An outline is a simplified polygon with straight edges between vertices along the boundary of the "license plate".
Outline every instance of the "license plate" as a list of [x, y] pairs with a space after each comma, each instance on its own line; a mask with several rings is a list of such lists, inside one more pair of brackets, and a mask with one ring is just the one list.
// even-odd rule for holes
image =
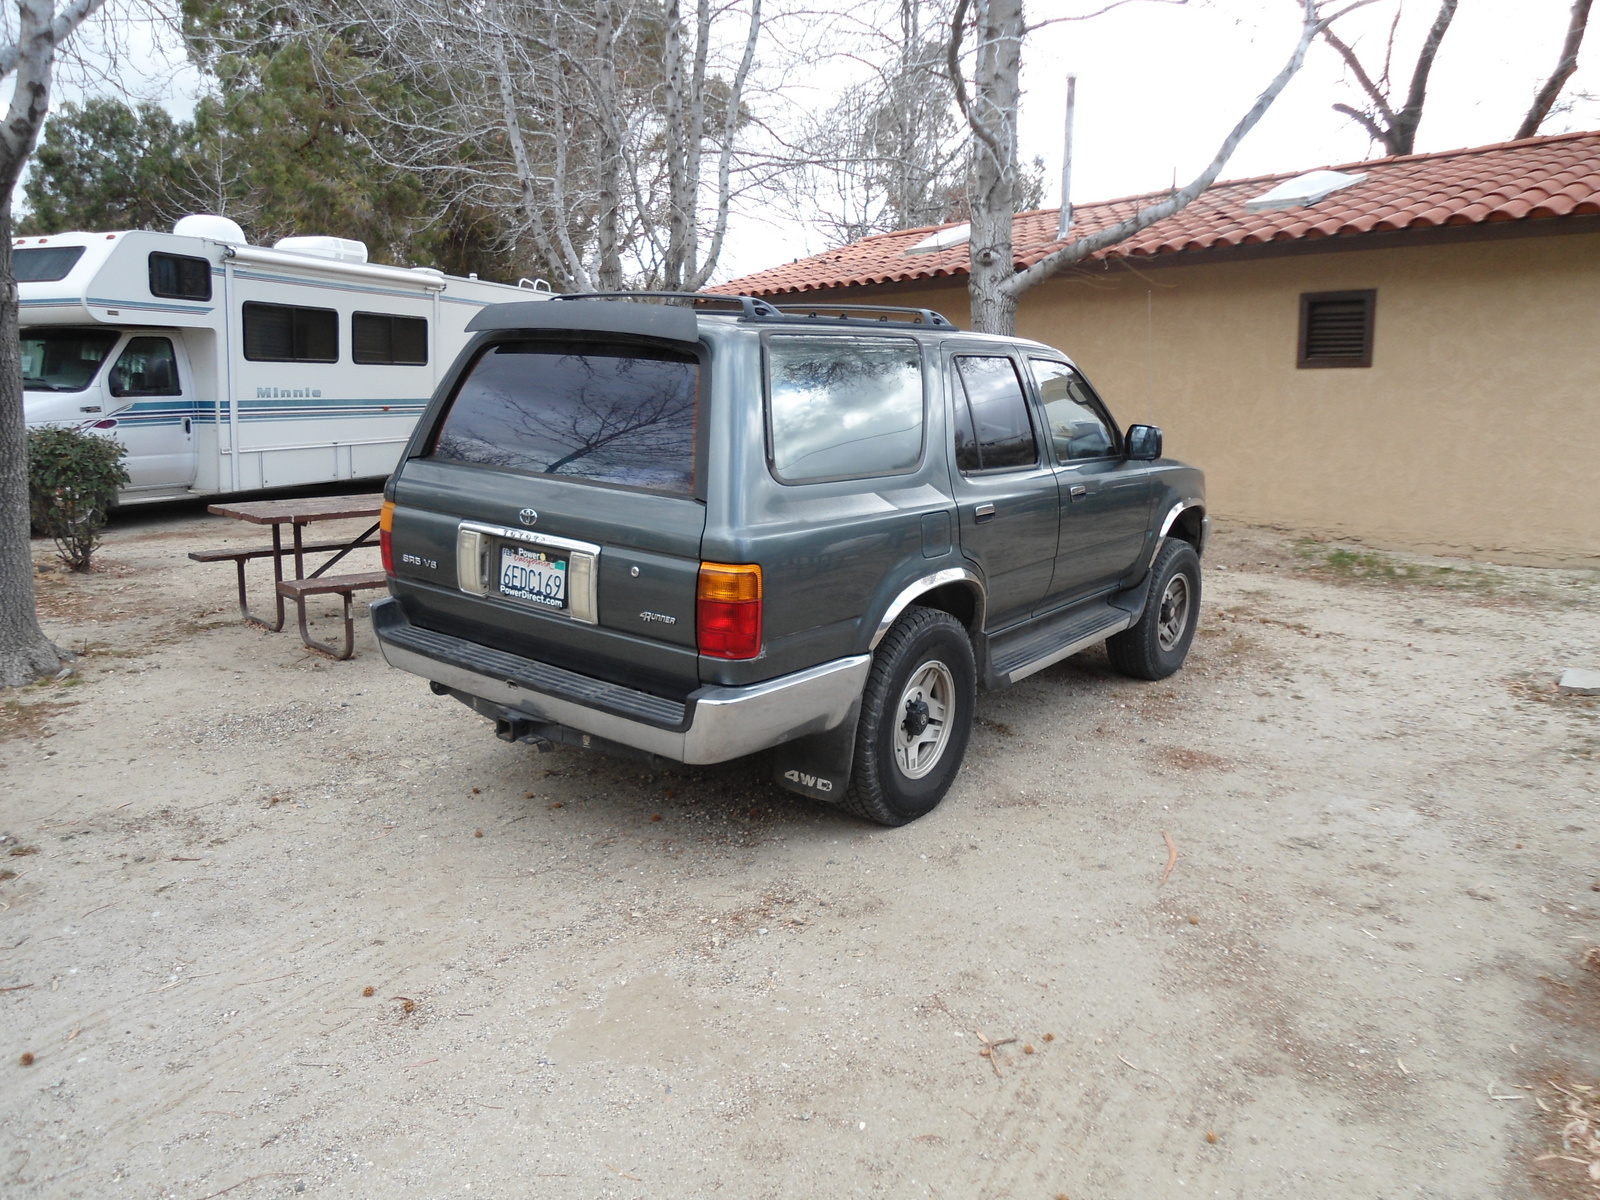
[[567, 559], [518, 547], [503, 546], [501, 550], [500, 591], [503, 595], [558, 609], [566, 608]]

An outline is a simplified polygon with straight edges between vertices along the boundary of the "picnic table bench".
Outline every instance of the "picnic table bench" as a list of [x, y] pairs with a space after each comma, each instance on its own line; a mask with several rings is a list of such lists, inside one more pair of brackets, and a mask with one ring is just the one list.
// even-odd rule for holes
[[[378, 516], [383, 502], [381, 493], [211, 505], [210, 513], [272, 528], [272, 545], [241, 548], [226, 547], [189, 553], [190, 559], [200, 562], [233, 561], [236, 567], [239, 605], [243, 619], [274, 633], [284, 628], [286, 598], [295, 602], [302, 641], [310, 649], [343, 661], [353, 655], [352, 597], [356, 591], [386, 587], [387, 577], [381, 570], [338, 575], [325, 574], [353, 550], [379, 545], [373, 538], [379, 527], [376, 523], [353, 539], [305, 543], [304, 528], [314, 522]], [[308, 595], [338, 594], [343, 602], [343, 643], [337, 646], [312, 638], [308, 627], [305, 602]], [[270, 621], [253, 613], [249, 607], [245, 563], [266, 557], [273, 560], [275, 617]], [[308, 575], [305, 570], [305, 555], [332, 551], [332, 556]], [[281, 530], [285, 524], [292, 528], [292, 546], [284, 547]], [[285, 578], [284, 559], [293, 559], [293, 577]]]

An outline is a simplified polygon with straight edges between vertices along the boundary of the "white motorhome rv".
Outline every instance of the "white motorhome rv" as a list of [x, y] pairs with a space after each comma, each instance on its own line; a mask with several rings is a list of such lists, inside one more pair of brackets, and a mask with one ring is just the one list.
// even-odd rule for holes
[[549, 291], [448, 276], [434, 269], [369, 265], [364, 244], [331, 237], [284, 238], [271, 249], [249, 245], [235, 222], [211, 215], [180, 219], [172, 232], [72, 233], [14, 239], [13, 255], [19, 287], [25, 410], [29, 426], [69, 424], [102, 432], [124, 444], [130, 482], [118, 495], [119, 504], [381, 477], [389, 474], [441, 375], [467, 341], [464, 325], [487, 304], [547, 296]]

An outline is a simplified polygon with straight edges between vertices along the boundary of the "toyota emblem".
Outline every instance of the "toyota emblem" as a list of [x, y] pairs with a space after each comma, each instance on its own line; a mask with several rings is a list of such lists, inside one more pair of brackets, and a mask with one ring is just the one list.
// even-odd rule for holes
[[519, 511], [518, 518], [521, 524], [531, 527], [536, 524], [539, 515], [535, 509], [531, 508], [524, 508]]

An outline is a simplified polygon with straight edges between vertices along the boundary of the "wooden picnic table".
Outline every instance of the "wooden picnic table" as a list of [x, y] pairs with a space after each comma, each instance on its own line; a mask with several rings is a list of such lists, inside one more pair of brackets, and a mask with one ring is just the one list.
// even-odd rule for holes
[[[378, 517], [383, 504], [382, 493], [239, 502], [211, 505], [207, 510], [213, 514], [272, 528], [271, 547], [229, 548], [191, 553], [189, 558], [201, 562], [232, 560], [236, 565], [240, 609], [245, 620], [274, 633], [284, 628], [286, 596], [297, 602], [301, 637], [308, 647], [343, 660], [353, 653], [352, 592], [385, 585], [385, 577], [381, 571], [329, 577], [326, 572], [353, 550], [379, 544], [373, 537], [380, 527], [375, 523], [353, 539], [306, 543], [303, 530], [316, 522]], [[307, 625], [305, 606], [306, 595], [340, 593], [344, 602], [345, 637], [342, 649], [311, 638]], [[257, 558], [273, 559], [276, 610], [273, 622], [257, 616], [249, 609], [244, 563]], [[334, 554], [308, 575], [305, 569], [305, 555], [333, 550]], [[291, 528], [292, 546], [283, 546], [282, 529], [287, 524]], [[293, 577], [285, 578], [284, 559], [292, 555]]]

